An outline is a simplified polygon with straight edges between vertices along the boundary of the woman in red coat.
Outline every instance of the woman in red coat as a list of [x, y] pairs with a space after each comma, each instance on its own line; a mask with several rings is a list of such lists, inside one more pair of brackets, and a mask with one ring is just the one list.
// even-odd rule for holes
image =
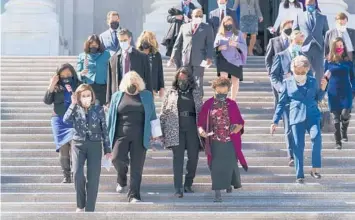
[[218, 78], [213, 82], [212, 86], [215, 92], [215, 96], [206, 101], [202, 107], [198, 119], [198, 127], [200, 136], [204, 138], [205, 152], [208, 159], [208, 164], [211, 170], [212, 188], [215, 192], [215, 202], [222, 202], [221, 191], [222, 190], [226, 189], [228, 193], [232, 192], [232, 186], [235, 188], [241, 188], [241, 184], [240, 175], [238, 167], [238, 160], [246, 172], [248, 167], [241, 149], [241, 134], [243, 133], [244, 121], [239, 110], [238, 106], [235, 101], [226, 98], [231, 86], [229, 79], [225, 78]]

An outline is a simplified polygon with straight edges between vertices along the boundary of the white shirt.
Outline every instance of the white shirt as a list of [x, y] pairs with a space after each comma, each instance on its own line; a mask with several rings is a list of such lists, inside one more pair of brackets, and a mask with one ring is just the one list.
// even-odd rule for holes
[[279, 6], [279, 11], [278, 16], [275, 22], [273, 27], [275, 30], [276, 31], [279, 27], [281, 23], [287, 20], [296, 20], [298, 14], [303, 13], [303, 7], [301, 3], [301, 8], [296, 8], [294, 4], [292, 3], [291, 2], [288, 9], [284, 8], [284, 2], [281, 2]]
[[[122, 72], [123, 72], [122, 76], [126, 73], [130, 71], [130, 69], [126, 70], [125, 67], [125, 60], [128, 54], [132, 52], [132, 46], [129, 46], [131, 47], [127, 50], [129, 51], [124, 51], [122, 50], [121, 62]], [[130, 67], [131, 65], [131, 60], [130, 62]]]
[[347, 31], [343, 32], [341, 32], [338, 30], [337, 29], [338, 37], [344, 38], [342, 39], [344, 40], [347, 50], [347, 52], [353, 52], [354, 50], [354, 45], [352, 45], [352, 42]]

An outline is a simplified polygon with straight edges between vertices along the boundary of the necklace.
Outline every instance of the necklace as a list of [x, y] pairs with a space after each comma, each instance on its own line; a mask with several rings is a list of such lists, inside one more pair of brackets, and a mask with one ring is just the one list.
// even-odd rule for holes
[[183, 91], [179, 89], [178, 88], [178, 92], [184, 95], [188, 94], [190, 91], [190, 89], [185, 90], [187, 91]]

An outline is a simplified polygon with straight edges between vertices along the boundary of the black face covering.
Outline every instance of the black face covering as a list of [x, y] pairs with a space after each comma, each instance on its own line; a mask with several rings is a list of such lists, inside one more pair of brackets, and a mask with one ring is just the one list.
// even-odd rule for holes
[[290, 36], [292, 32], [292, 28], [286, 28], [288, 29], [284, 29], [283, 32], [288, 36]]
[[232, 25], [224, 25], [225, 30], [230, 31], [234, 28], [233, 27]]
[[98, 52], [98, 48], [96, 47], [90, 47], [89, 49], [89, 53], [97, 53]]
[[187, 80], [178, 80], [178, 86], [181, 91], [185, 91], [188, 90], [189, 86], [189, 84]]
[[142, 44], [142, 48], [145, 49], [150, 49], [151, 47], [151, 45], [147, 42], [143, 42]]
[[119, 22], [111, 22], [110, 25], [111, 29], [115, 30], [118, 29], [119, 26]]
[[138, 88], [134, 85], [130, 85], [127, 89], [127, 92], [132, 95], [134, 95], [136, 93], [137, 89]]
[[225, 101], [227, 97], [227, 94], [219, 94], [218, 92], [215, 96], [216, 99], [220, 101]]

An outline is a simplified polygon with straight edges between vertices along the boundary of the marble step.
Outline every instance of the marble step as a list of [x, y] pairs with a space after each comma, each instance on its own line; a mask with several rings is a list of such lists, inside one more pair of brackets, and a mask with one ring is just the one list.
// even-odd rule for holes
[[[22, 151], [30, 150], [28, 151], [35, 150], [44, 149], [49, 150], [55, 152], [55, 146], [53, 141], [43, 142], [44, 141], [38, 142], [22, 142], [17, 140], [15, 141], [6, 142], [2, 141], [1, 144], [1, 148], [4, 150], [24, 150]], [[286, 145], [284, 141], [276, 142], [272, 141], [266, 142], [267, 141], [262, 142], [258, 142], [254, 141], [249, 142], [243, 141], [243, 149], [255, 150], [255, 151], [260, 149], [265, 150], [272, 150], [270, 151], [278, 150], [282, 150], [286, 149]], [[355, 149], [355, 140], [351, 140], [348, 142], [343, 142], [343, 150], [351, 150]], [[322, 140], [322, 149], [334, 149], [334, 140], [326, 141]], [[311, 149], [311, 144], [308, 140], [306, 143], [306, 149]]]

